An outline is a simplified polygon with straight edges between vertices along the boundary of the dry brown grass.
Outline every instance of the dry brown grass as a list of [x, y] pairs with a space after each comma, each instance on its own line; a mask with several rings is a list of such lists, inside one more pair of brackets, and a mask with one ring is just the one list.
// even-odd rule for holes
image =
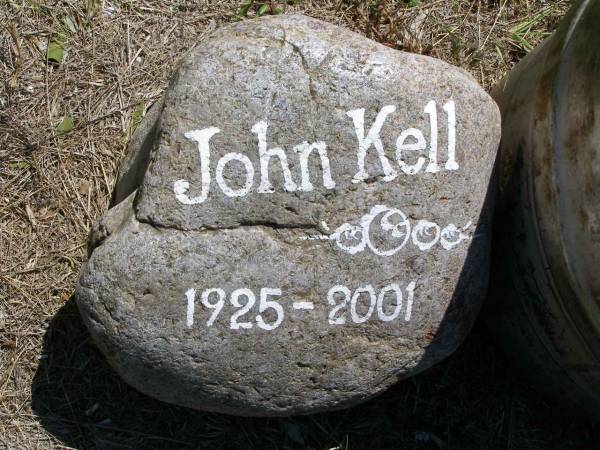
[[[0, 445], [9, 448], [45, 448], [69, 445], [81, 448], [170, 448], [188, 445], [228, 448], [338, 447], [359, 448], [439, 448], [440, 443], [453, 448], [475, 447], [542, 448], [558, 436], [554, 424], [540, 425], [548, 419], [509, 378], [500, 376], [499, 387], [484, 389], [485, 383], [497, 376], [493, 349], [475, 338], [455, 358], [376, 401], [351, 411], [294, 420], [236, 419], [163, 405], [147, 398], [120, 383], [93, 348], [69, 298], [85, 254], [85, 239], [90, 226], [107, 208], [117, 169], [135, 120], [134, 111], [143, 111], [160, 95], [179, 58], [205, 34], [234, 18], [240, 1], [148, 1], [50, 1], [0, 0], [0, 69], [4, 83], [0, 87]], [[518, 0], [446, 0], [422, 1], [413, 8], [401, 0], [369, 1], [308, 0], [285, 6], [287, 11], [295, 11], [346, 26], [390, 46], [437, 57], [467, 69], [488, 89], [533, 45], [554, 27], [566, 8], [568, 1]], [[57, 38], [63, 41], [67, 53], [59, 65], [46, 60], [46, 45]], [[74, 129], [64, 134], [56, 128], [66, 116], [74, 119]], [[578, 428], [568, 436], [585, 434]]]

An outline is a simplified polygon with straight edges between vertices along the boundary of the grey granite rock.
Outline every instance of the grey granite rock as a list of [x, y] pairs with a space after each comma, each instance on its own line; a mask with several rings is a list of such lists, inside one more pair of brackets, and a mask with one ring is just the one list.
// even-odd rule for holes
[[160, 104], [149, 113], [133, 141], [116, 188], [115, 204], [90, 233], [90, 255], [77, 286], [77, 303], [92, 336], [116, 371], [138, 390], [168, 402], [231, 414], [284, 416], [343, 407], [370, 398], [401, 379], [423, 370], [452, 353], [469, 331], [482, 299], [488, 274], [489, 212], [486, 195], [499, 140], [500, 120], [495, 103], [466, 72], [431, 58], [396, 51], [335, 26], [302, 16], [281, 16], [240, 22], [217, 30], [200, 42], [179, 67]]

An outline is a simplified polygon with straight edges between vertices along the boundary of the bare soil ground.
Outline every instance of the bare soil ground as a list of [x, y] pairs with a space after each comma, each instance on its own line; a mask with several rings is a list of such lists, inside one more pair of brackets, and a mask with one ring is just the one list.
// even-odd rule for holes
[[[581, 419], [559, 416], [558, 407], [520, 382], [486, 337], [480, 324], [456, 355], [423, 374], [406, 381], [373, 401], [345, 411], [287, 419], [238, 418], [199, 412], [160, 403], [133, 390], [118, 379], [94, 347], [71, 299], [74, 283], [85, 256], [85, 238], [92, 223], [107, 209], [118, 166], [130, 135], [146, 110], [160, 95], [179, 58], [206, 33], [237, 18], [242, 0], [87, 1], [0, 0], [0, 214], [0, 448], [314, 448], [318, 449], [491, 448], [523, 449], [592, 448], [599, 432]], [[392, 47], [434, 56], [467, 69], [488, 89], [554, 28], [568, 6], [567, 0], [369, 0], [309, 0], [267, 5], [267, 14], [281, 6], [285, 13], [300, 12], [347, 27]], [[242, 20], [249, 20], [261, 6], [256, 1]]]

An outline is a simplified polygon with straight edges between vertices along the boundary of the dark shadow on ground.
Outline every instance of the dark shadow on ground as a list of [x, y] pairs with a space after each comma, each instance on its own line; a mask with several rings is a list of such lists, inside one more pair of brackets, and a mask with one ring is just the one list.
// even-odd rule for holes
[[580, 419], [559, 417], [555, 405], [547, 403], [531, 390], [516, 381], [478, 324], [460, 349], [447, 360], [412, 378], [404, 381], [377, 398], [358, 406], [341, 411], [286, 419], [243, 418], [196, 411], [163, 403], [141, 394], [120, 380], [95, 347], [79, 315], [73, 299], [60, 309], [51, 322], [45, 335], [43, 355], [32, 385], [32, 407], [45, 428], [68, 446], [83, 449], [120, 449], [124, 448], [157, 449], [181, 448], [264, 449], [310, 448], [321, 449], [455, 449], [548, 449], [552, 448], [575, 449], [593, 448], [595, 429]]

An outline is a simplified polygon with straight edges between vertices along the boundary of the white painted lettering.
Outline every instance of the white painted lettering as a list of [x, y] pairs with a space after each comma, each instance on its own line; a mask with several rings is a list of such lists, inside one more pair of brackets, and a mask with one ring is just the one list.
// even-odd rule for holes
[[435, 173], [440, 170], [437, 163], [437, 143], [438, 141], [437, 136], [438, 132], [437, 117], [437, 110], [436, 103], [433, 99], [425, 106], [424, 112], [429, 115], [430, 119], [430, 140], [429, 163], [426, 168], [426, 172], [431, 173]]
[[310, 176], [308, 166], [308, 159], [313, 150], [317, 150], [318, 154], [320, 158], [323, 177], [323, 184], [326, 189], [333, 189], [336, 183], [332, 180], [330, 165], [326, 149], [326, 144], [321, 141], [315, 143], [309, 144], [306, 141], [294, 147], [294, 151], [298, 153], [299, 157], [301, 173], [301, 184], [299, 190], [304, 191], [313, 191], [313, 186], [310, 180]]
[[196, 142], [197, 144], [200, 157], [201, 175], [201, 192], [199, 196], [191, 198], [186, 194], [190, 186], [189, 182], [183, 179], [175, 181], [174, 186], [174, 190], [177, 200], [186, 205], [191, 205], [203, 203], [208, 197], [210, 185], [210, 159], [209, 140], [215, 134], [220, 132], [219, 128], [213, 127], [200, 130], [195, 130], [185, 133], [185, 137]]
[[[282, 307], [277, 301], [268, 301], [268, 296], [281, 296], [282, 294], [281, 289], [263, 288], [260, 291], [259, 315], [256, 318], [259, 328], [270, 331], [278, 327], [284, 319], [284, 312]], [[272, 324], [266, 323], [261, 314], [269, 309], [272, 309], [275, 313], [277, 318]]]
[[[379, 319], [384, 322], [388, 322], [392, 321], [397, 318], [400, 313], [402, 307], [403, 299], [402, 291], [399, 285], [395, 283], [392, 283], [381, 290], [378, 296], [377, 303], [377, 311]], [[391, 315], [386, 314], [384, 310], [384, 305], [385, 295], [389, 292], [394, 292], [396, 296], [395, 307]]]
[[[214, 288], [203, 291], [201, 295], [201, 301], [202, 305], [209, 309], [213, 309], [214, 310], [207, 322], [208, 327], [212, 326], [222, 309], [224, 305], [225, 301], [225, 293], [222, 289], [218, 288]], [[211, 294], [216, 294], [218, 298], [217, 302], [213, 304], [209, 300]]]
[[[327, 301], [329, 305], [334, 307], [330, 311], [328, 317], [328, 323], [335, 325], [343, 325], [346, 320], [344, 315], [336, 318], [336, 313], [346, 306], [351, 297], [351, 293], [349, 289], [345, 286], [341, 285], [337, 285], [328, 290], [327, 297]], [[342, 300], [340, 303], [336, 303], [336, 294], [342, 294]]]
[[194, 311], [195, 307], [194, 303], [195, 299], [195, 289], [192, 288], [187, 290], [185, 294], [187, 301], [187, 305], [186, 324], [188, 328], [192, 326], [194, 322]]
[[368, 149], [373, 145], [377, 152], [385, 175], [383, 181], [390, 181], [397, 177], [397, 173], [391, 166], [385, 154], [379, 133], [387, 116], [396, 110], [395, 105], [385, 105], [378, 114], [373, 125], [365, 138], [364, 131], [364, 108], [352, 110], [348, 111], [346, 114], [353, 119], [355, 131], [358, 141], [358, 151], [357, 155], [358, 161], [358, 171], [353, 177], [352, 182], [357, 183], [369, 178], [365, 168], [365, 160]]
[[[403, 159], [402, 151], [423, 151], [426, 147], [426, 141], [421, 131], [414, 128], [410, 128], [403, 131], [397, 139], [396, 144], [396, 158], [400, 168], [405, 174], [412, 175], [420, 171], [425, 162], [425, 157], [419, 156], [416, 163], [411, 165], [407, 164]], [[409, 143], [404, 143], [408, 137], [415, 139], [417, 142]]]
[[[352, 296], [350, 305], [350, 309], [351, 317], [354, 323], [363, 323], [367, 321], [371, 316], [374, 310], [376, 303], [376, 294], [374, 289], [372, 285], [368, 284], [357, 289]], [[357, 303], [360, 298], [362, 293], [368, 293], [368, 298], [369, 304], [367, 312], [362, 316], [358, 314], [357, 307]]]
[[414, 298], [414, 293], [416, 285], [414, 281], [409, 283], [406, 289], [408, 293], [407, 306], [405, 314], [405, 320], [406, 322], [410, 321], [412, 313], [413, 302]]
[[[252, 323], [248, 322], [237, 322], [243, 315], [247, 314], [254, 305], [256, 301], [256, 297], [250, 289], [241, 288], [236, 290], [231, 294], [230, 301], [233, 306], [240, 309], [233, 314], [230, 319], [230, 329], [247, 329], [252, 328]], [[240, 297], [246, 297], [248, 301], [244, 304], [240, 303]]]
[[[328, 323], [332, 325], [345, 325], [349, 309], [349, 322], [356, 324], [362, 324], [374, 317], [382, 322], [391, 322], [398, 317], [403, 306], [403, 297], [402, 290], [396, 282], [382, 288], [379, 292], [370, 284], [365, 284], [360, 286], [352, 292], [349, 288], [343, 285], [335, 285], [327, 291], [326, 298], [329, 309], [328, 316]], [[281, 326], [285, 318], [284, 307], [281, 302], [282, 291], [278, 288], [270, 288], [264, 287], [260, 289], [258, 311], [255, 316], [255, 320], [259, 328], [266, 331], [272, 331]], [[249, 321], [241, 321], [242, 317], [250, 313], [256, 302], [256, 297], [252, 290], [247, 288], [240, 288], [233, 291], [229, 298], [229, 302], [235, 309], [230, 317], [229, 326], [230, 330], [245, 330], [253, 328], [253, 323]], [[201, 292], [201, 302], [204, 307], [212, 311], [206, 323], [207, 328], [212, 326], [225, 306], [226, 292], [220, 288], [210, 288]], [[194, 324], [194, 304], [196, 293], [195, 288], [189, 288], [185, 294], [187, 307], [185, 322], [187, 327], [191, 328]], [[408, 300], [404, 317], [404, 321], [410, 321], [412, 312], [414, 293], [416, 284], [413, 280], [406, 287]], [[311, 301], [295, 301], [291, 304], [286, 302], [293, 310], [301, 311], [297, 314], [310, 314], [315, 308], [315, 304]], [[387, 293], [393, 293], [394, 297], [386, 308], [384, 304]], [[246, 298], [246, 302], [241, 301], [242, 296]], [[267, 317], [267, 311], [271, 311]], [[365, 308], [365, 299], [367, 303]]]
[[[436, 173], [441, 170], [454, 171], [459, 169], [456, 152], [456, 108], [454, 100], [447, 101], [443, 107], [447, 117], [447, 159], [442, 168], [438, 165], [438, 115], [436, 101], [432, 100], [427, 103], [423, 111], [429, 122], [429, 149], [425, 156], [428, 145], [424, 135], [420, 129], [412, 127], [400, 131], [395, 142], [395, 158], [399, 168], [393, 167], [385, 152], [380, 134], [387, 117], [397, 110], [395, 105], [385, 105], [379, 111], [371, 127], [365, 133], [365, 108], [347, 110], [346, 115], [352, 119], [355, 134], [358, 142], [357, 157], [357, 170], [351, 179], [351, 183], [358, 183], [369, 178], [365, 163], [369, 151], [373, 146], [382, 168], [384, 182], [395, 180], [400, 172], [410, 176], [419, 173]], [[260, 194], [275, 193], [276, 189], [270, 179], [270, 168], [273, 157], [279, 161], [283, 182], [282, 189], [288, 192], [309, 192], [315, 189], [311, 177], [309, 161], [313, 153], [318, 154], [322, 175], [322, 186], [326, 189], [333, 189], [337, 186], [333, 178], [327, 143], [323, 141], [310, 143], [305, 140], [293, 147], [293, 153], [297, 155], [300, 171], [298, 184], [294, 181], [285, 149], [280, 147], [268, 148], [267, 137], [268, 125], [266, 121], [260, 121], [251, 126], [251, 132], [256, 135], [258, 142], [258, 162], [260, 169], [260, 180], [255, 191]], [[189, 191], [196, 191], [187, 179], [179, 179], [174, 182], [173, 189], [177, 201], [186, 205], [195, 205], [205, 203], [211, 191], [211, 168], [210, 139], [221, 130], [216, 127], [190, 130], [183, 135], [196, 144], [199, 156], [200, 170], [199, 195], [192, 196]], [[229, 197], [244, 197], [250, 193], [254, 184], [255, 168], [251, 159], [245, 153], [228, 153], [219, 159], [214, 170], [216, 182], [222, 193]], [[224, 170], [230, 161], [241, 162], [245, 171], [245, 179], [241, 187], [234, 188], [230, 185], [232, 181], [224, 177]], [[362, 251], [368, 244], [368, 238], [362, 235], [362, 240], [347, 246], [348, 251], [352, 253]], [[343, 230], [344, 237], [358, 237], [354, 230], [347, 228]]]
[[259, 193], [270, 193], [274, 192], [273, 187], [269, 180], [269, 164], [271, 157], [278, 157], [282, 168], [284, 180], [284, 187], [286, 191], [292, 192], [296, 190], [296, 185], [292, 179], [291, 173], [288, 165], [286, 153], [283, 149], [278, 147], [267, 150], [266, 134], [268, 126], [266, 122], [261, 121], [252, 126], [252, 132], [257, 135], [260, 161], [261, 181], [258, 190]]
[[[237, 153], [229, 153], [225, 155], [218, 161], [216, 169], [216, 181], [224, 194], [229, 197], [238, 197], [245, 196], [250, 190], [253, 184], [254, 172], [254, 168], [249, 158], [243, 154]], [[223, 172], [226, 164], [234, 160], [241, 162], [244, 166], [246, 173], [246, 178], [244, 186], [239, 189], [232, 189], [227, 185], [223, 176]]]

